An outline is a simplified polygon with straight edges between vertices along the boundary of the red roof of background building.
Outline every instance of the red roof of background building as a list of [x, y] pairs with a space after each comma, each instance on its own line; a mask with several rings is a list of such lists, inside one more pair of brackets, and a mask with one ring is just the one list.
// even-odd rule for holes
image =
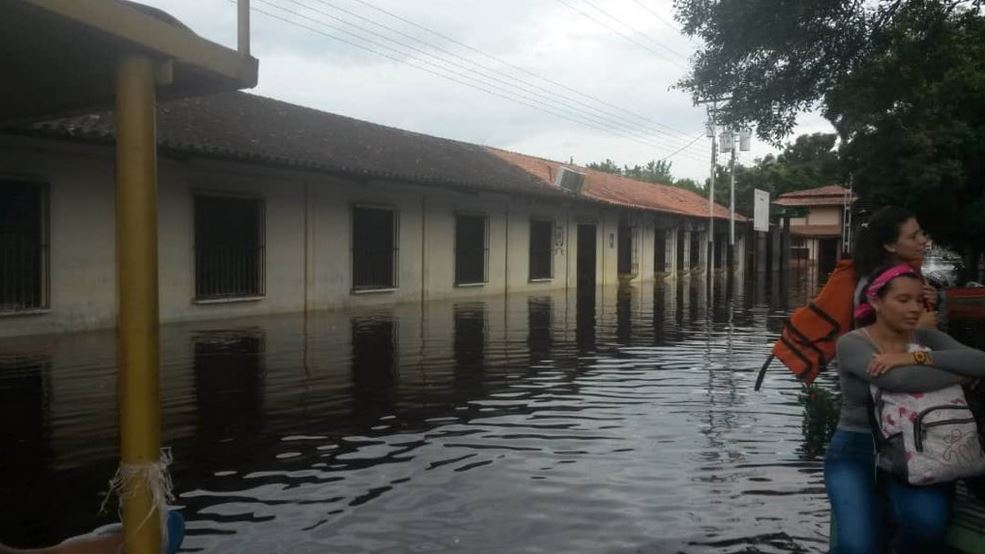
[[[554, 179], [560, 167], [569, 167], [585, 174], [585, 183], [580, 195], [604, 202], [638, 209], [653, 210], [694, 217], [708, 217], [708, 199], [690, 191], [672, 186], [647, 182], [536, 157], [493, 148], [486, 148], [489, 152], [524, 170], [553, 187]], [[716, 203], [715, 208], [715, 217], [721, 219], [729, 219], [729, 209]], [[747, 221], [746, 217], [736, 213], [736, 221]]]
[[[839, 185], [829, 185], [811, 189], [791, 192], [786, 193], [779, 195], [773, 204], [781, 206], [795, 207], [796, 206], [839, 206], [844, 205], [846, 196], [850, 193], [847, 189]], [[851, 194], [851, 203], [858, 199], [857, 195]]]

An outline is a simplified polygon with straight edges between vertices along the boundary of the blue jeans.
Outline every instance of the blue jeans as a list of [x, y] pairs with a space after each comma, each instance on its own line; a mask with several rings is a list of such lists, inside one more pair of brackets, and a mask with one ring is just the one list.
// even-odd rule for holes
[[896, 535], [892, 541], [893, 551], [900, 554], [933, 552], [943, 544], [950, 517], [953, 494], [953, 484], [942, 484], [916, 487], [891, 475], [879, 472], [878, 481], [875, 466], [875, 449], [871, 433], [836, 429], [828, 448], [824, 464], [825, 485], [836, 523], [837, 540], [834, 552], [841, 554], [870, 554], [884, 552], [887, 542], [888, 519], [895, 523]]

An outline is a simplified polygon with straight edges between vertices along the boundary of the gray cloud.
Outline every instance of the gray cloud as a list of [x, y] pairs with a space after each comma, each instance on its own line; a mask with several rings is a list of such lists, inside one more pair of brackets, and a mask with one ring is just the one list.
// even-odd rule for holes
[[[254, 7], [295, 22], [291, 24], [257, 13], [253, 14], [253, 52], [260, 60], [261, 82], [254, 92], [323, 110], [424, 133], [524, 152], [550, 158], [585, 163], [607, 158], [631, 165], [665, 157], [704, 132], [704, 109], [693, 106], [688, 95], [670, 88], [685, 72], [680, 56], [689, 56], [695, 46], [667, 25], [673, 18], [669, 0], [640, 0], [645, 6], [663, 17], [663, 22], [633, 0], [591, 0], [605, 15], [583, 0], [434, 0], [423, 1], [371, 0], [371, 4], [432, 29], [522, 70], [503, 64], [372, 9], [356, 0], [252, 0]], [[221, 0], [144, 0], [148, 4], [167, 10], [205, 38], [230, 46], [235, 46], [235, 4]], [[675, 175], [703, 180], [708, 175], [710, 144], [704, 137], [672, 158]], [[799, 131], [829, 130], [830, 126], [817, 116], [806, 116]], [[749, 161], [773, 150], [759, 143], [741, 158]], [[387, 53], [390, 59], [325, 36], [333, 36]], [[375, 45], [329, 28], [341, 27], [379, 43]], [[330, 19], [330, 15], [369, 29], [369, 33]], [[394, 30], [386, 30], [337, 9], [346, 10]], [[488, 79], [493, 69], [506, 74], [494, 76], [520, 88]], [[545, 103], [537, 109], [499, 97], [505, 95], [528, 104]], [[571, 109], [586, 110], [586, 104], [598, 109], [591, 114], [572, 113]], [[485, 66], [476, 75], [458, 66]], [[611, 127], [636, 123], [633, 130], [615, 131]], [[452, 52], [440, 52], [401, 33]], [[576, 94], [567, 88], [603, 100], [606, 104]], [[590, 20], [564, 4], [571, 5], [597, 20]], [[582, 124], [544, 112], [559, 112]], [[456, 80], [489, 90], [491, 95]], [[413, 46], [399, 46], [387, 38]]]

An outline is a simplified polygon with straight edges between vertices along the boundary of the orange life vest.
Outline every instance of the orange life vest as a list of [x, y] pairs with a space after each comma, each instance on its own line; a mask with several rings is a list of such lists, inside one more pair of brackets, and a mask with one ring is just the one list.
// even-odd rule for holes
[[[766, 370], [774, 358], [779, 360], [806, 385], [810, 385], [836, 354], [836, 340], [854, 328], [853, 314], [855, 289], [858, 283], [858, 277], [851, 259], [841, 259], [813, 301], [793, 312], [785, 324], [780, 337], [774, 345], [771, 354], [761, 369], [755, 385], [755, 391], [760, 389]], [[922, 260], [916, 260], [910, 263], [920, 273], [922, 266]], [[932, 309], [925, 301], [925, 309]]]
[[825, 284], [811, 303], [794, 311], [785, 324], [779, 340], [774, 344], [771, 356], [764, 365], [756, 384], [756, 391], [760, 388], [765, 371], [773, 358], [779, 359], [791, 372], [807, 385], [811, 384], [820, 372], [835, 355], [836, 342], [839, 337], [853, 328], [853, 296], [858, 280], [851, 259], [840, 260]]
[[793, 312], [786, 323], [779, 339], [774, 346], [772, 352], [790, 371], [807, 384], [811, 384], [828, 362], [835, 357], [836, 342], [839, 337], [853, 329], [853, 298], [858, 279], [852, 261], [846, 259], [839, 262], [814, 300]]

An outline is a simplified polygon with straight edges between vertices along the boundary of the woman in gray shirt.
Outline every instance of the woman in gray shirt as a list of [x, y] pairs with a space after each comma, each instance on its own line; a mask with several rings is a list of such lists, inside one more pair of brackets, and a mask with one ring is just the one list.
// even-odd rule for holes
[[[873, 384], [885, 390], [901, 392], [922, 392], [936, 390], [976, 377], [985, 377], [985, 353], [965, 346], [940, 331], [917, 328], [924, 305], [922, 279], [907, 263], [880, 268], [869, 276], [863, 299], [855, 314], [860, 329], [842, 336], [837, 343], [838, 368], [842, 394], [842, 406], [839, 423], [825, 456], [825, 485], [837, 524], [836, 551], [840, 553], [880, 553], [885, 545], [883, 517], [888, 506], [899, 530], [893, 541], [894, 552], [930, 553], [942, 545], [949, 518], [953, 487], [948, 484], [916, 487], [887, 474], [879, 476], [880, 487], [877, 491], [874, 441], [868, 417], [869, 385]], [[911, 352], [913, 344], [928, 348], [931, 352]]]

